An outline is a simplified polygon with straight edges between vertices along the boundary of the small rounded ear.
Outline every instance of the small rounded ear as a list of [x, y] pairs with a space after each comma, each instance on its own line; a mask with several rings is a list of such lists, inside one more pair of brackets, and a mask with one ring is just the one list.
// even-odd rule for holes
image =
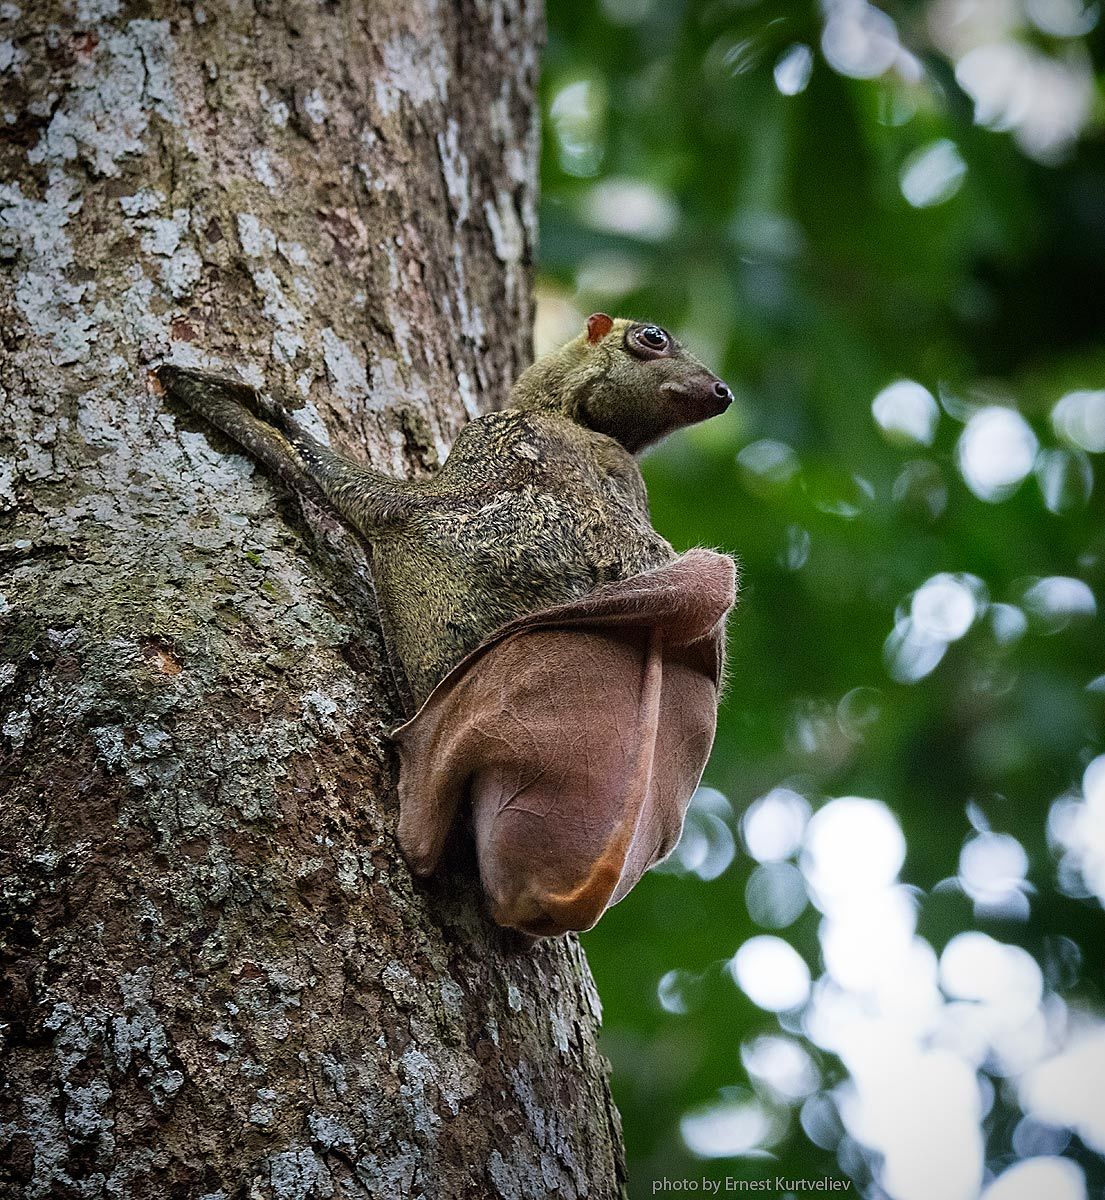
[[589, 344], [595, 344], [609, 333], [613, 326], [613, 319], [605, 313], [595, 313], [588, 317], [587, 324], [587, 335]]

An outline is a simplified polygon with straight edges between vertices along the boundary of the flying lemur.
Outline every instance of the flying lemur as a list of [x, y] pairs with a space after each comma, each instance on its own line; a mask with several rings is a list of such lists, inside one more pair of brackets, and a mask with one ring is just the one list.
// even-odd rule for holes
[[623, 580], [675, 559], [674, 549], [652, 527], [637, 455], [672, 431], [722, 413], [732, 401], [730, 389], [659, 325], [593, 314], [580, 335], [524, 370], [512, 389], [507, 407], [474, 420], [462, 429], [443, 467], [428, 480], [400, 480], [335, 454], [300, 427], [288, 411], [242, 383], [170, 364], [157, 369], [157, 378], [168, 391], [236, 441], [292, 488], [318, 490], [368, 544], [386, 636], [405, 673], [416, 707], [452, 667], [502, 625], [521, 616], [584, 596], [603, 584]]

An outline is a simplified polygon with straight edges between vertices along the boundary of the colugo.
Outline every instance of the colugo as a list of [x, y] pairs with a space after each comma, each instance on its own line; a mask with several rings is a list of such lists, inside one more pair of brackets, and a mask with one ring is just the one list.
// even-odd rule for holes
[[735, 567], [729, 557], [698, 549], [680, 557], [652, 527], [638, 455], [672, 431], [722, 413], [732, 400], [730, 389], [659, 325], [593, 314], [577, 337], [522, 372], [504, 407], [464, 426], [440, 470], [428, 479], [400, 480], [336, 454], [305, 431], [287, 409], [238, 381], [168, 364], [154, 372], [161, 386], [240, 444], [291, 489], [319, 491], [368, 547], [385, 633], [416, 711], [392, 734], [401, 759], [399, 845], [416, 875], [434, 872], [459, 813], [471, 819], [482, 881], [493, 919], [535, 937], [588, 928], [673, 846], [712, 746], [721, 676], [725, 620], [736, 594]]

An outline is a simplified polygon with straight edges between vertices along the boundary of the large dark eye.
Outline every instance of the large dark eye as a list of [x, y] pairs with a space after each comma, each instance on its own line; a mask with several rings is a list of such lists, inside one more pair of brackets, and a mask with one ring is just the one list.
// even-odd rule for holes
[[670, 354], [672, 347], [672, 342], [669, 334], [660, 327], [653, 325], [645, 325], [633, 328], [627, 339], [627, 347], [640, 357], [663, 356]]

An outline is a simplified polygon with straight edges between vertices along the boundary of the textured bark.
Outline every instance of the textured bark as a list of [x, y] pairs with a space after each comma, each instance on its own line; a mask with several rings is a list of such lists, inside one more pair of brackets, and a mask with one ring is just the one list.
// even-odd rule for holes
[[464, 855], [430, 888], [416, 886], [396, 854], [394, 770], [381, 734], [399, 720], [359, 554], [319, 515], [304, 513], [226, 442], [146, 389], [148, 368], [166, 360], [229, 370], [304, 397], [314, 426], [347, 451], [397, 473], [431, 469], [465, 419], [496, 404], [528, 357], [535, 156], [534, 91], [541, 15], [535, 0], [196, 3], [38, 0], [0, 6], [0, 629], [2, 924], [0, 1195], [25, 1197], [188, 1197], [302, 1200], [313, 1197], [614, 1197], [622, 1187], [618, 1127], [595, 1042], [597, 1002], [579, 944], [568, 938], [526, 949], [490, 926]]

